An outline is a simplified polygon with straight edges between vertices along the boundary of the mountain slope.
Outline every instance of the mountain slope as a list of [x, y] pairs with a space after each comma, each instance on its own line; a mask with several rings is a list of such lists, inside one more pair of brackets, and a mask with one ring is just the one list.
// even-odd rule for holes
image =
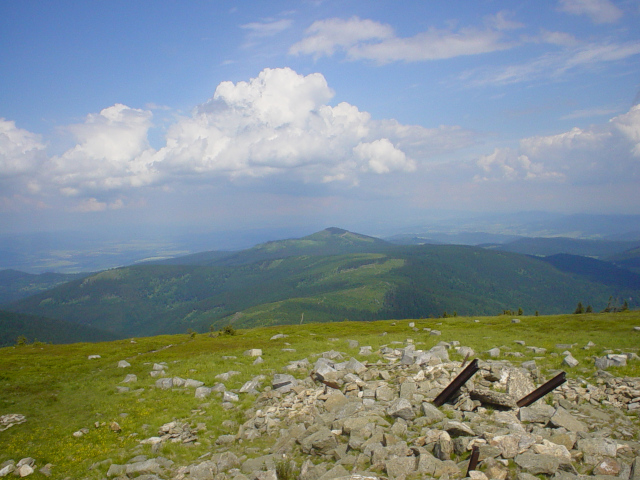
[[559, 254], [546, 257], [542, 259], [560, 270], [568, 273], [575, 274], [595, 282], [616, 287], [620, 289], [635, 290], [640, 290], [640, 275], [607, 262], [590, 258], [575, 255], [563, 254]]
[[585, 240], [581, 239], [558, 237], [553, 238], [521, 238], [508, 243], [498, 245], [494, 245], [490, 248], [497, 250], [539, 256], [547, 256], [559, 254], [568, 254], [586, 256], [602, 259], [625, 251], [634, 247], [638, 247], [640, 242], [636, 241]]
[[0, 270], [0, 305], [24, 298], [49, 289], [75, 279], [82, 278], [89, 274], [66, 274], [52, 273], [32, 274], [10, 269], [5, 270]]
[[83, 342], [95, 342], [110, 341], [118, 339], [118, 335], [79, 324], [60, 320], [0, 310], [0, 347], [15, 345], [18, 337], [24, 336], [27, 342], [39, 341], [47, 343], [60, 344]]
[[12, 304], [8, 308], [14, 311], [68, 320], [110, 331], [118, 335], [137, 336], [220, 328], [230, 323], [243, 327], [311, 321], [362, 320], [440, 316], [445, 311], [462, 315], [496, 314], [502, 311], [523, 308], [526, 312], [555, 313], [572, 311], [579, 300], [597, 309], [604, 308], [609, 297], [618, 295], [621, 288], [572, 273], [566, 273], [539, 258], [472, 247], [447, 245], [394, 246], [380, 240], [337, 229], [328, 229], [300, 239], [272, 242], [214, 261], [225, 265], [139, 265], [105, 271], [58, 287]]

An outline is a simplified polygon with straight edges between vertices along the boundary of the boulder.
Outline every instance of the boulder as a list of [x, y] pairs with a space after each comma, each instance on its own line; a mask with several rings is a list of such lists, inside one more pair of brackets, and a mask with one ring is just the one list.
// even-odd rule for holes
[[404, 398], [398, 398], [392, 402], [387, 409], [387, 414], [394, 418], [402, 418], [405, 420], [411, 420], [415, 417], [415, 413], [413, 410], [411, 402]]
[[582, 422], [574, 417], [570, 413], [560, 406], [559, 406], [554, 414], [550, 420], [550, 424], [556, 428], [562, 427], [571, 432], [587, 432], [588, 430], [587, 426]]
[[552, 475], [556, 473], [560, 464], [559, 458], [549, 455], [528, 453], [524, 453], [519, 455], [514, 458], [514, 462], [521, 468], [533, 475]]

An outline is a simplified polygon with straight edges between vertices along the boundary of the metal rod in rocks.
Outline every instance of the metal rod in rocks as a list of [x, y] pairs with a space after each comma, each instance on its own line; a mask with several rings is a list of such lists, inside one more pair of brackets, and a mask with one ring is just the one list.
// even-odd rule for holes
[[472, 448], [472, 452], [470, 458], [466, 475], [466, 477], [467, 477], [471, 476], [469, 475], [471, 471], [476, 470], [478, 464], [479, 458], [479, 448], [476, 444]]
[[518, 407], [525, 407], [530, 405], [553, 390], [566, 382], [565, 374], [566, 374], [563, 370], [562, 372], [518, 401], [516, 403]]
[[438, 407], [444, 404], [448, 400], [479, 370], [478, 359], [474, 359], [447, 387], [434, 399], [433, 404]]

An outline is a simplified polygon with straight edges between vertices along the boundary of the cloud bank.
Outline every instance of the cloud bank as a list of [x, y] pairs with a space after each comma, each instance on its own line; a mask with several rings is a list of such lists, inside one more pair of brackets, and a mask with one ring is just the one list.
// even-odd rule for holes
[[468, 154], [452, 155], [463, 148], [480, 146], [477, 134], [457, 126], [440, 126], [436, 128], [402, 124], [393, 119], [376, 120], [350, 103], [329, 104], [334, 94], [322, 74], [301, 75], [288, 68], [264, 70], [256, 77], [244, 82], [221, 82], [209, 100], [193, 109], [190, 115], [177, 117], [166, 131], [164, 145], [156, 150], [149, 145], [149, 131], [154, 128], [152, 111], [117, 104], [87, 116], [84, 122], [65, 128], [76, 138], [76, 145], [58, 155], [48, 156], [42, 137], [17, 127], [11, 120], [0, 120], [0, 182], [4, 196], [2, 205], [12, 205], [12, 198], [29, 198], [32, 204], [65, 200], [69, 209], [83, 213], [126, 208], [135, 191], [157, 190], [184, 190], [191, 186], [241, 185], [247, 182], [269, 189], [269, 185], [313, 185], [316, 193], [331, 186], [333, 193], [361, 187], [371, 195], [378, 195], [381, 188], [395, 191], [394, 195], [410, 195], [409, 190], [397, 186], [413, 184], [419, 191], [445, 181], [460, 188], [500, 182], [544, 185], [580, 186], [637, 184], [640, 176], [640, 104], [604, 123], [551, 135], [523, 138], [516, 147], [497, 148], [470, 161]]
[[605, 124], [592, 126], [586, 129], [574, 128], [570, 131], [555, 135], [530, 137], [520, 140], [518, 149], [504, 148], [497, 148], [492, 153], [479, 158], [476, 165], [483, 171], [475, 176], [476, 181], [498, 180], [557, 181], [575, 185], [597, 185], [637, 183], [640, 179], [640, 105], [636, 105], [626, 113], [615, 117]]
[[13, 122], [2, 121], [0, 133], [0, 179], [21, 174], [28, 177], [32, 191], [78, 198], [76, 210], [95, 211], [122, 207], [122, 202], [114, 200], [116, 195], [144, 187], [170, 187], [187, 183], [204, 184], [221, 178], [233, 182], [245, 178], [259, 179], [276, 176], [287, 181], [321, 184], [338, 183], [348, 186], [358, 185], [365, 177], [414, 172], [420, 162], [426, 162], [440, 154], [468, 146], [475, 141], [474, 134], [457, 127], [443, 126], [431, 129], [413, 125], [403, 125], [394, 120], [373, 120], [371, 115], [344, 101], [332, 107], [329, 103], [334, 93], [320, 73], [303, 76], [288, 68], [263, 70], [257, 77], [245, 82], [223, 82], [218, 85], [212, 98], [193, 109], [192, 115], [179, 117], [167, 128], [165, 145], [156, 150], [150, 146], [148, 139], [153, 123], [153, 112], [117, 104], [87, 116], [84, 122], [65, 128], [76, 138], [76, 145], [59, 155], [48, 157], [43, 153], [45, 147], [37, 135], [17, 128]]

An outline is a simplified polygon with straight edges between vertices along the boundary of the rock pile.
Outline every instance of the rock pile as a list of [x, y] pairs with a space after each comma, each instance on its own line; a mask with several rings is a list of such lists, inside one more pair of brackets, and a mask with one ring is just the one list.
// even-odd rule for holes
[[[411, 342], [386, 346], [377, 351], [351, 340], [349, 348], [359, 348], [367, 363], [333, 350], [293, 362], [271, 377], [257, 376], [236, 390], [228, 390], [222, 382], [210, 388], [197, 381], [166, 376], [167, 365], [154, 366], [157, 388], [185, 388], [208, 389], [202, 397], [218, 393], [224, 407], [232, 410], [243, 395], [256, 395], [255, 405], [244, 413], [244, 423], [224, 422], [227, 434], [207, 438], [205, 424], [194, 425], [185, 420], [164, 424], [155, 436], [141, 440], [141, 445], [151, 445], [152, 454], [166, 453], [171, 444], [211, 441], [213, 450], [190, 465], [177, 465], [161, 456], [134, 455], [126, 464], [109, 463], [107, 479], [241, 480], [273, 480], [280, 479], [319, 480], [342, 479], [360, 480], [437, 478], [442, 480], [469, 477], [473, 480], [534, 480], [543, 476], [559, 480], [595, 478], [599, 480], [640, 480], [640, 452], [638, 412], [640, 401], [640, 378], [618, 378], [601, 369], [592, 379], [574, 378], [530, 406], [518, 408], [516, 402], [547, 380], [532, 360], [517, 366], [506, 360], [479, 361], [479, 370], [443, 407], [436, 408], [432, 402], [464, 368], [460, 362], [450, 360], [451, 351], [469, 358], [476, 354], [468, 347], [443, 342], [427, 351], [418, 350]], [[11, 463], [0, 467], [0, 476], [17, 472], [18, 466]], [[474, 470], [469, 470], [469, 458], [475, 450], [480, 461]], [[215, 378], [223, 382], [239, 372], [226, 372]], [[248, 350], [247, 356], [257, 356], [258, 351]]]
[[0, 416], [0, 432], [4, 431], [13, 426], [26, 422], [26, 417], [21, 414], [8, 414]]
[[[271, 385], [262, 388], [252, 409], [245, 412], [248, 419], [232, 435], [221, 435], [216, 441], [219, 451], [200, 463], [174, 469], [168, 478], [201, 480], [210, 479], [258, 480], [290, 477], [302, 480], [359, 479], [463, 478], [467, 475], [475, 480], [500, 479], [532, 480], [541, 475], [563, 480], [586, 478], [640, 480], [640, 448], [638, 419], [631, 412], [636, 409], [640, 379], [615, 377], [601, 370], [593, 383], [580, 379], [571, 379], [551, 394], [528, 407], [518, 408], [515, 402], [545, 381], [533, 361], [517, 367], [506, 361], [493, 360], [479, 363], [480, 369], [449, 403], [437, 409], [431, 402], [462, 370], [461, 362], [450, 362], [448, 352], [452, 345], [440, 345], [424, 352], [409, 344], [402, 348], [383, 347], [376, 362], [364, 363], [335, 351], [324, 352], [312, 364], [307, 358], [294, 362], [272, 378]], [[480, 455], [477, 470], [468, 471], [470, 453], [475, 447]], [[267, 452], [252, 448], [255, 441], [271, 443]], [[250, 382], [252, 391], [257, 392], [264, 380], [262, 376]], [[472, 353], [463, 346], [457, 350]]]

